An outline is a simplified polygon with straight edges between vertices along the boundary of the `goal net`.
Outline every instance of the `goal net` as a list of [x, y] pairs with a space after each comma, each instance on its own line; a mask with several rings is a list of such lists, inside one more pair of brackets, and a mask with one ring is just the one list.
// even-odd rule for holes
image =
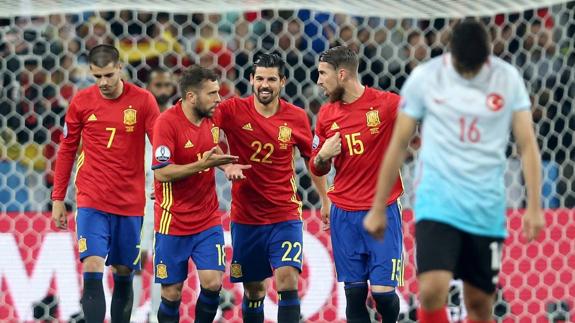
[[[277, 51], [287, 60], [288, 78], [283, 97], [307, 111], [312, 125], [322, 103], [326, 100], [316, 86], [318, 54], [333, 45], [347, 45], [359, 52], [361, 81], [368, 86], [399, 92], [408, 75], [420, 63], [445, 52], [452, 25], [460, 18], [468, 16], [478, 17], [485, 22], [493, 40], [493, 53], [517, 67], [523, 75], [533, 102], [532, 110], [543, 168], [542, 196], [548, 225], [539, 243], [526, 244], [521, 235], [521, 216], [526, 200], [517, 149], [512, 143], [507, 152], [506, 186], [510, 236], [506, 243], [494, 315], [499, 322], [554, 322], [573, 320], [575, 292], [575, 252], [573, 246], [575, 239], [575, 150], [572, 142], [575, 129], [575, 79], [572, 68], [575, 64], [575, 2], [550, 0], [478, 1], [429, 0], [299, 1], [276, 0], [216, 1], [118, 1], [25, 0], [0, 3], [0, 321], [24, 321], [56, 318], [66, 322], [80, 311], [81, 278], [74, 235], [70, 232], [57, 231], [50, 222], [50, 198], [56, 154], [68, 103], [77, 91], [93, 83], [87, 63], [87, 50], [100, 43], [114, 44], [120, 51], [126, 80], [146, 88], [152, 70], [159, 67], [172, 73], [174, 82], [186, 67], [197, 64], [215, 69], [221, 75], [223, 97], [250, 94], [249, 69], [252, 58], [260, 52]], [[318, 213], [319, 203], [302, 160], [297, 160], [296, 171], [305, 214], [304, 269], [300, 283], [303, 319], [310, 322], [340, 322], [345, 320], [345, 297], [342, 286], [336, 282], [329, 233], [322, 230]], [[402, 170], [406, 193], [403, 197], [406, 258], [403, 287], [399, 288], [402, 322], [414, 322], [418, 303], [414, 263], [413, 217], [411, 211], [413, 162], [420, 142], [415, 138], [411, 145], [411, 155]], [[232, 285], [227, 275], [218, 320], [225, 322], [241, 322], [241, 287]], [[183, 321], [191, 323], [199, 287], [196, 275], [191, 273], [183, 293]], [[462, 321], [466, 316], [461, 299], [462, 290], [459, 282], [455, 281], [448, 299], [452, 321]], [[230, 184], [218, 174], [218, 192], [226, 231], [229, 227]], [[136, 321], [144, 321], [151, 302], [147, 286], [132, 315]], [[266, 318], [274, 322], [277, 311], [277, 297], [270, 288], [266, 302]], [[75, 206], [74, 189], [71, 184], [66, 202], [72, 212]], [[152, 276], [149, 261], [143, 273], [146, 287]], [[106, 293], [109, 299], [112, 282], [107, 275]], [[174, 89], [170, 101], [176, 100], [179, 95]], [[377, 319], [372, 303], [372, 319]]]

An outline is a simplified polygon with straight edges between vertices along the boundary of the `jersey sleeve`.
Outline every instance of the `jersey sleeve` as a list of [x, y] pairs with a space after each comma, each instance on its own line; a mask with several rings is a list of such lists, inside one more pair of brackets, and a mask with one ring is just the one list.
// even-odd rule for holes
[[315, 133], [312, 142], [312, 154], [309, 163], [309, 168], [312, 173], [317, 176], [321, 176], [325, 175], [330, 171], [324, 172], [320, 172], [315, 166], [314, 161], [317, 155], [324, 143], [326, 139], [325, 127], [324, 126], [322, 108], [319, 113], [316, 120], [316, 124]]
[[65, 122], [58, 149], [54, 178], [54, 184], [52, 194], [52, 200], [56, 200], [60, 201], [64, 200], [71, 174], [72, 169], [77, 152], [83, 127], [83, 119], [80, 111], [79, 111], [76, 98], [74, 98], [70, 104], [65, 117]]
[[176, 143], [176, 135], [177, 133], [167, 118], [158, 118], [154, 124], [153, 139], [152, 169], [158, 169], [174, 163], [173, 159]]
[[424, 94], [423, 87], [424, 81], [422, 78], [423, 74], [422, 73], [421, 67], [417, 67], [407, 79], [401, 90], [401, 100], [399, 106], [400, 110], [409, 116], [415, 119], [420, 120], [424, 117], [426, 110], [424, 103], [423, 92]]
[[312, 135], [311, 128], [308, 117], [306, 112], [302, 110], [301, 117], [300, 129], [299, 130], [300, 134], [295, 137], [297, 147], [302, 157], [309, 159], [312, 155]]
[[531, 103], [527, 89], [525, 83], [518, 70], [511, 66], [513, 78], [512, 76], [511, 81], [511, 91], [514, 95], [512, 100], [510, 103], [511, 110], [514, 111], [526, 110], [531, 108]]
[[153, 95], [148, 92], [147, 108], [146, 110], [145, 125], [146, 133], [151, 143], [153, 140], [153, 132], [154, 124], [156, 120], [160, 113], [159, 108], [155, 99]]

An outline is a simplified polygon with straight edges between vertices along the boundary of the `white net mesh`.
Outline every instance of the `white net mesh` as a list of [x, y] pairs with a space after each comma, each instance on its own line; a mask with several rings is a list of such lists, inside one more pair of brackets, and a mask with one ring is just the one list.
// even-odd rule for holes
[[[68, 102], [77, 90], [91, 84], [86, 57], [87, 50], [100, 43], [114, 44], [120, 49], [128, 80], [146, 86], [151, 69], [160, 66], [177, 75], [188, 65], [199, 64], [219, 70], [224, 84], [223, 95], [244, 95], [250, 92], [248, 77], [250, 60], [260, 51], [278, 51], [286, 58], [289, 74], [283, 97], [307, 110], [312, 123], [324, 99], [315, 86], [317, 55], [334, 44], [350, 45], [361, 54], [360, 74], [364, 84], [398, 92], [411, 70], [418, 64], [443, 52], [455, 17], [479, 14], [487, 24], [494, 40], [494, 53], [518, 67], [523, 73], [534, 102], [533, 114], [544, 167], [543, 198], [547, 212], [549, 227], [541, 244], [526, 246], [519, 238], [520, 214], [525, 198], [518, 158], [514, 146], [509, 146], [506, 176], [511, 236], [507, 243], [498, 302], [495, 311], [498, 321], [523, 322], [566, 319], [573, 314], [575, 255], [572, 242], [575, 237], [574, 148], [572, 141], [575, 128], [575, 83], [572, 70], [574, 64], [575, 2], [555, 1], [468, 1], [464, 9], [460, 1], [333, 1], [310, 4], [296, 1], [217, 1], [124, 2], [120, 5], [109, 2], [63, 1], [40, 1], [0, 2], [0, 43], [0, 212], [0, 276], [0, 321], [26, 320], [54, 315], [65, 321], [79, 311], [80, 279], [72, 234], [52, 231], [48, 215], [55, 154]], [[322, 231], [315, 211], [319, 203], [300, 160], [297, 169], [300, 191], [306, 210], [306, 266], [302, 281], [304, 319], [316, 322], [337, 321], [345, 318], [344, 297], [334, 279], [328, 234]], [[409, 212], [406, 216], [406, 248], [410, 262], [405, 271], [406, 286], [402, 288], [402, 320], [414, 320], [416, 285], [413, 264], [413, 224]], [[236, 304], [222, 316], [224, 321], [239, 321], [241, 291], [226, 280], [225, 288], [229, 291], [225, 304]], [[184, 321], [189, 321], [197, 291], [195, 276], [191, 277], [184, 296]], [[450, 300], [454, 321], [465, 316], [459, 297], [461, 289], [455, 283]], [[410, 207], [412, 162], [407, 162], [403, 172], [406, 191], [403, 206]], [[229, 207], [229, 184], [220, 178], [219, 195], [223, 210]], [[136, 317], [142, 321], [150, 299], [146, 290]], [[274, 320], [274, 296], [271, 292], [266, 310], [269, 319]], [[69, 191], [67, 204], [74, 208], [74, 193]], [[416, 138], [412, 145], [416, 154], [418, 142]], [[58, 311], [51, 311], [57, 303]]]

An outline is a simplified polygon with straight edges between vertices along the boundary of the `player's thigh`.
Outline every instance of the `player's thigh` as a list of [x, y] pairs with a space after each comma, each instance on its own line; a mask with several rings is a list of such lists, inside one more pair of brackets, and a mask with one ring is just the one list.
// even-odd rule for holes
[[258, 282], [272, 276], [272, 270], [269, 262], [267, 250], [268, 250], [268, 240], [271, 230], [271, 225], [249, 225], [232, 222], [231, 226], [232, 248], [233, 249], [232, 262], [230, 268], [230, 280], [233, 282]]
[[472, 285], [488, 294], [492, 294], [495, 290], [498, 282], [503, 248], [503, 238], [498, 238], [481, 236], [465, 233], [463, 237], [463, 251], [461, 265], [457, 276], [467, 283]]
[[435, 221], [425, 220], [421, 220], [416, 223], [415, 233], [416, 239], [416, 261], [418, 274], [436, 270], [441, 270], [455, 273], [459, 264], [462, 251], [462, 232], [454, 227], [447, 224]]
[[78, 208], [76, 215], [76, 231], [78, 244], [79, 258], [82, 261], [88, 257], [97, 256], [95, 257], [106, 258], [109, 252], [109, 246], [111, 237], [110, 224], [110, 216], [108, 213], [91, 208]]
[[346, 211], [332, 204], [330, 212], [330, 230], [334, 259], [338, 281], [351, 283], [356, 282], [364, 282], [369, 279], [368, 262], [368, 249], [365, 244], [363, 224], [362, 223], [364, 216], [368, 213], [365, 211]]
[[218, 286], [221, 286], [226, 261], [225, 256], [225, 247], [223, 229], [221, 225], [218, 225], [201, 232], [193, 235], [194, 244], [191, 256], [195, 264], [198, 271], [201, 285], [205, 288], [214, 289]]
[[301, 273], [303, 262], [303, 222], [298, 220], [274, 223], [272, 229], [268, 243], [269, 244], [268, 251], [269, 262], [274, 269], [287, 266], [295, 268]]
[[158, 283], [167, 285], [179, 283], [185, 281], [188, 275], [188, 261], [191, 255], [191, 251], [193, 247], [193, 240], [191, 236], [182, 236], [166, 235], [157, 233], [155, 234], [154, 253], [154, 264], [155, 282]]
[[143, 218], [142, 216], [127, 216], [111, 215], [111, 238], [109, 255], [106, 261], [106, 265], [119, 265], [124, 266], [132, 270], [139, 270], [141, 261], [140, 246], [141, 233]]
[[403, 238], [400, 208], [397, 201], [387, 207], [386, 213], [387, 217], [387, 226], [385, 231], [383, 240], [375, 239], [362, 227], [362, 239], [367, 247], [369, 258], [368, 264], [369, 268], [369, 279], [371, 285], [395, 287], [403, 285], [404, 260], [403, 257]]

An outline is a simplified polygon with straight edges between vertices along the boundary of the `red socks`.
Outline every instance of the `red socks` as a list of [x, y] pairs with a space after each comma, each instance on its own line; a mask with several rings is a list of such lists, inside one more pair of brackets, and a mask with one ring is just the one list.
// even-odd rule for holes
[[429, 311], [428, 311], [422, 308], [418, 308], [418, 322], [421, 323], [449, 323], [446, 307], [443, 307], [437, 310]]

